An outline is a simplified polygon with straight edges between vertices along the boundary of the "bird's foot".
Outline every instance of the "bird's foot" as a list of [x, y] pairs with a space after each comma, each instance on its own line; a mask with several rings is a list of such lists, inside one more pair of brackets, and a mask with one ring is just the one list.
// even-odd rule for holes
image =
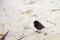
[[42, 31], [38, 30], [34, 32], [41, 33], [41, 32]]

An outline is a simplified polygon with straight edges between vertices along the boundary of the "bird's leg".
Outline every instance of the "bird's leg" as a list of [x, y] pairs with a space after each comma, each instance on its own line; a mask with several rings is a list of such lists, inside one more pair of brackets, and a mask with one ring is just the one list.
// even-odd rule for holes
[[34, 32], [41, 33], [41, 30], [38, 30]]

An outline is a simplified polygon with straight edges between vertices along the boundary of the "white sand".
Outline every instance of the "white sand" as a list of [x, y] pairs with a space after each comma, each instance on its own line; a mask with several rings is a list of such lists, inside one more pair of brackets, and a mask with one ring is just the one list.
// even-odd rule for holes
[[[60, 0], [0, 0], [0, 33], [6, 34], [5, 33], [9, 30], [10, 31], [5, 40], [17, 40], [22, 37], [25, 37], [20, 40], [60, 40]], [[47, 29], [43, 29], [42, 32], [43, 33], [39, 33], [35, 32], [37, 30], [34, 28], [34, 24], [32, 23], [36, 20], [37, 20], [41, 22], [46, 28]], [[47, 35], [43, 35], [46, 33], [47, 33]]]

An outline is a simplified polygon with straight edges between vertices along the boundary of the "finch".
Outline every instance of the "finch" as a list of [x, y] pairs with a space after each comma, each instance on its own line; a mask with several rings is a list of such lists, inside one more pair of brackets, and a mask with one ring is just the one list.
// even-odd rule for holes
[[37, 20], [32, 23], [34, 23], [34, 27], [38, 30], [43, 30], [41, 29], [45, 28], [43, 24], [42, 24], [38, 21]]

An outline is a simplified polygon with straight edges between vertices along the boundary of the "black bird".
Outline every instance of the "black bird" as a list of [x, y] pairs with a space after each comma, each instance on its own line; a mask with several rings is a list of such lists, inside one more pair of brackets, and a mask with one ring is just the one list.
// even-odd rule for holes
[[34, 26], [37, 30], [38, 33], [38, 30], [42, 30], [44, 27], [45, 29], [44, 25], [43, 25], [38, 21], [37, 20], [33, 22], [34, 24]]

